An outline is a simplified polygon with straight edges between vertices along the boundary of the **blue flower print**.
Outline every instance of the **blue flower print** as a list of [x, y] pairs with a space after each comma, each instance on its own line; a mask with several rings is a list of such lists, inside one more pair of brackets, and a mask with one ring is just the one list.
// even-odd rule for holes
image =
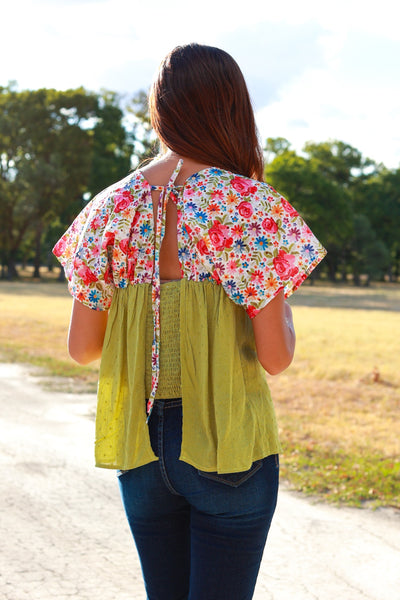
[[188, 212], [192, 212], [198, 210], [198, 206], [193, 202], [188, 202], [186, 205], [186, 210], [187, 208]]
[[239, 304], [243, 304], [244, 300], [244, 297], [242, 293], [238, 291], [232, 295], [232, 299], [235, 300], [233, 301]]
[[234, 251], [238, 253], [242, 253], [246, 247], [244, 242], [241, 240], [236, 240], [234, 244]]
[[178, 250], [178, 255], [181, 260], [182, 261], [189, 260], [190, 258], [190, 253], [188, 248], [187, 247], [183, 247]]
[[232, 292], [236, 287], [236, 282], [232, 280], [228, 280], [224, 286], [227, 291]]
[[140, 226], [140, 232], [142, 236], [146, 237], [150, 234], [151, 230], [151, 228], [150, 223], [146, 222]]
[[303, 246], [301, 251], [303, 255], [304, 254], [307, 255], [309, 260], [313, 260], [315, 255], [315, 251], [313, 246], [310, 244], [308, 244]]
[[204, 224], [207, 223], [208, 219], [206, 212], [202, 211], [197, 211], [195, 214], [196, 218], [202, 223]]
[[218, 168], [210, 168], [209, 172], [210, 172], [211, 175], [219, 176], [223, 174], [223, 172]]
[[94, 303], [97, 304], [100, 298], [100, 294], [98, 290], [94, 290], [94, 289], [89, 292], [89, 300]]
[[258, 237], [257, 237], [255, 241], [255, 246], [258, 248], [256, 249], [262, 250], [266, 249], [268, 246], [268, 241], [266, 237], [262, 236]]

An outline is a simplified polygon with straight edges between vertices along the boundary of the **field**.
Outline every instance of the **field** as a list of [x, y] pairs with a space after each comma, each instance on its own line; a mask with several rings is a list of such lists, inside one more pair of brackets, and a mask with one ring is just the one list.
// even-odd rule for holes
[[[400, 287], [382, 285], [366, 288], [311, 286], [305, 285], [291, 298], [297, 335], [296, 357], [292, 365], [283, 375], [268, 377], [276, 407], [284, 452], [281, 458], [282, 475], [293, 488], [335, 503], [362, 506], [392, 506], [400, 508], [400, 372], [399, 367], [400, 345]], [[46, 382], [61, 389], [95, 391], [98, 363], [84, 368], [75, 365], [67, 355], [66, 338], [71, 302], [65, 285], [57, 283], [0, 282], [0, 351], [2, 360], [25, 362], [42, 367], [51, 378]]]

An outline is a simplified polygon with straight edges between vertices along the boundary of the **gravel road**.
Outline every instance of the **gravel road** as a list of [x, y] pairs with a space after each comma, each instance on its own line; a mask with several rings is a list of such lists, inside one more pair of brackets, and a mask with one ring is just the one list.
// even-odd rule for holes
[[[94, 395], [60, 393], [43, 390], [29, 369], [18, 365], [0, 364], [0, 600], [94, 600], [146, 600], [139, 565], [123, 512], [114, 472], [93, 468]], [[389, 509], [376, 511], [338, 508], [312, 502], [286, 490], [282, 490], [263, 561], [254, 600], [400, 600], [400, 513]]]

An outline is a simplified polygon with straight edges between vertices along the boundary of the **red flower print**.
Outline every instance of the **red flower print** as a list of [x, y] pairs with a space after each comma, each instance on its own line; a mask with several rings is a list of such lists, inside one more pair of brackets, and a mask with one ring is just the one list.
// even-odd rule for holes
[[231, 230], [234, 237], [241, 238], [243, 235], [243, 227], [239, 225], [235, 225]]
[[244, 292], [246, 296], [246, 298], [252, 298], [257, 297], [257, 292], [255, 288], [253, 286], [249, 285], [248, 285], [245, 290]]
[[140, 212], [136, 211], [133, 219], [132, 222], [131, 226], [131, 230], [135, 227], [139, 220], [141, 215], [140, 216]]
[[251, 180], [236, 176], [231, 180], [231, 184], [234, 189], [242, 196], [246, 195], [250, 195], [257, 192], [257, 186], [255, 186], [253, 181]]
[[276, 272], [282, 280], [290, 279], [291, 278], [298, 273], [298, 268], [294, 264], [295, 260], [295, 256], [286, 253], [282, 250], [280, 250], [277, 257], [273, 258], [274, 269], [275, 267]]
[[61, 257], [64, 252], [66, 248], [67, 244], [65, 239], [66, 238], [62, 237], [53, 248], [53, 252], [56, 257]]
[[250, 202], [242, 201], [238, 206], [238, 210], [240, 215], [247, 219], [250, 218], [253, 213], [253, 208]]
[[262, 223], [262, 226], [265, 231], [268, 231], [272, 233], [276, 233], [278, 230], [278, 226], [274, 219], [272, 218], [265, 218]]
[[214, 190], [211, 194], [212, 201], [213, 200], [223, 200], [224, 196], [224, 194], [222, 190]]
[[127, 276], [129, 281], [133, 281], [135, 272], [136, 263], [136, 259], [129, 259], [128, 261], [128, 265]]
[[113, 278], [112, 271], [110, 266], [109, 265], [105, 272], [104, 277], [105, 284], [106, 283], [111, 283], [113, 282]]
[[253, 306], [249, 306], [246, 308], [246, 312], [250, 318], [251, 319], [253, 319], [258, 313], [260, 311]]
[[123, 253], [126, 254], [128, 253], [129, 239], [130, 238], [123, 238], [119, 243], [120, 248]]
[[284, 209], [291, 217], [296, 216], [298, 215], [297, 211], [294, 208], [285, 198], [281, 198], [281, 203], [284, 208]]
[[217, 271], [215, 269], [212, 274], [212, 278], [216, 281], [217, 284], [221, 284], [221, 280]]
[[219, 206], [215, 203], [210, 203], [207, 208], [207, 212], [211, 214], [220, 212], [220, 210]]
[[263, 282], [264, 276], [263, 272], [260, 270], [256, 270], [252, 273], [251, 274], [251, 281], [254, 281], [259, 284]]
[[103, 238], [102, 247], [103, 249], [110, 245], [113, 245], [115, 240], [115, 232], [111, 232], [107, 231], [104, 236]]
[[206, 241], [205, 243], [204, 239], [200, 239], [197, 243], [196, 246], [198, 250], [201, 255], [209, 255], [210, 253], [207, 246]]
[[125, 190], [120, 189], [116, 190], [114, 198], [114, 211], [117, 213], [122, 211], [127, 208], [133, 199], [130, 190]]
[[91, 283], [99, 281], [96, 276], [87, 266], [83, 261], [79, 259], [75, 259], [74, 265], [76, 273], [83, 281], [84, 285], [88, 285]]
[[214, 221], [213, 226], [209, 229], [209, 233], [210, 239], [212, 244], [216, 250], [222, 250], [232, 246], [233, 241], [232, 237], [228, 237], [231, 232], [228, 226], [224, 225], [218, 221]]

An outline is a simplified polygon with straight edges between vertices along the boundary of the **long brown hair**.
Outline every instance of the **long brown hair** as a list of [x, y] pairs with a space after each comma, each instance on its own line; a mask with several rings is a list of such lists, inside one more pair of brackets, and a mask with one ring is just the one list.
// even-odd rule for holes
[[163, 144], [178, 154], [258, 180], [263, 181], [263, 153], [259, 143], [252, 105], [243, 74], [234, 59], [226, 52], [217, 48], [196, 44], [189, 44], [176, 47], [163, 60], [150, 90], [149, 105], [152, 126]]

